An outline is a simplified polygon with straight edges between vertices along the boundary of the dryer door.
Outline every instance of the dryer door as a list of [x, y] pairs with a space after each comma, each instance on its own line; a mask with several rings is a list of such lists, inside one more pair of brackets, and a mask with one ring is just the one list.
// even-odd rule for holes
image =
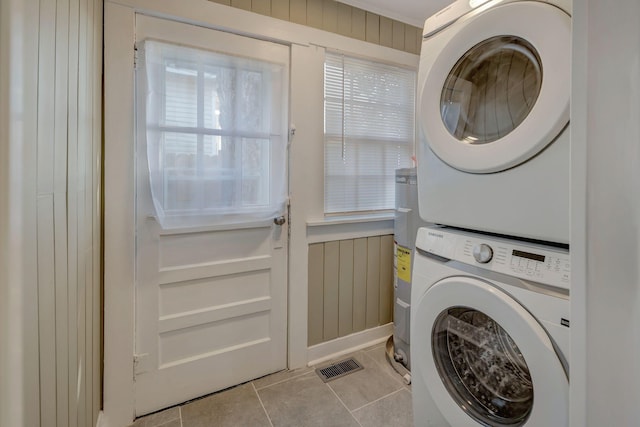
[[[513, 2], [470, 14], [435, 36], [433, 40], [425, 40], [422, 47], [419, 116], [426, 140], [435, 154], [452, 167], [463, 171], [475, 173], [491, 173], [511, 168], [534, 156], [555, 138], [569, 121], [571, 17], [559, 8], [542, 2]], [[430, 50], [442, 49], [437, 53]]]
[[422, 378], [444, 418], [454, 427], [483, 425], [490, 426], [568, 426], [568, 377], [547, 333], [531, 314], [510, 296], [487, 282], [466, 277], [454, 277], [442, 280], [428, 289], [414, 306], [416, 311], [414, 327], [422, 327], [422, 332], [415, 335], [422, 338], [413, 341], [413, 363], [421, 365]]

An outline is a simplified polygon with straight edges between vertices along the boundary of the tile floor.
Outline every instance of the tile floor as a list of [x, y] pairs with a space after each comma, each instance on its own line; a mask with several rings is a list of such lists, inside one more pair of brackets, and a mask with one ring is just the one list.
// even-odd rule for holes
[[[280, 372], [147, 416], [137, 419], [131, 427], [235, 427], [239, 426], [264, 427], [316, 427], [412, 427], [411, 389], [386, 361], [384, 343], [339, 358], [355, 357], [365, 369], [325, 383], [314, 372], [315, 367]], [[322, 367], [331, 362], [317, 366]]]

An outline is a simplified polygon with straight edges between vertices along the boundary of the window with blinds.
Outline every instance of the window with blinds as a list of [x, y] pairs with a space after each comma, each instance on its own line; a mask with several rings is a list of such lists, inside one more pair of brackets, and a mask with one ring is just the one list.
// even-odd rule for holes
[[415, 131], [415, 71], [399, 67], [327, 52], [325, 61], [324, 106], [325, 119], [324, 128], [325, 161], [324, 194], [325, 214], [351, 213], [394, 209], [395, 200], [395, 169], [410, 167]]

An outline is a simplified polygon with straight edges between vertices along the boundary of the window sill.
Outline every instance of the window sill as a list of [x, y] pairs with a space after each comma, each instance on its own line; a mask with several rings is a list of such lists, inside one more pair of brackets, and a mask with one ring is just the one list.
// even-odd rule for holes
[[371, 222], [394, 220], [395, 216], [394, 212], [385, 212], [385, 213], [354, 215], [344, 215], [327, 217], [307, 220], [307, 227], [315, 227], [330, 226], [340, 224], [347, 224]]
[[394, 232], [394, 212], [386, 212], [382, 214], [376, 214], [356, 215], [316, 218], [307, 220], [307, 240], [309, 244], [314, 243], [370, 237], [393, 234]]

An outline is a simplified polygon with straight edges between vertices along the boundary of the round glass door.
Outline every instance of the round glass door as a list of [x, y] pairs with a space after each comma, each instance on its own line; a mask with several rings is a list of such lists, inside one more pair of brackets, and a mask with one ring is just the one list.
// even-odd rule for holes
[[423, 42], [419, 70], [419, 95], [418, 112], [425, 143], [438, 158], [450, 166], [463, 172], [487, 174], [507, 170], [533, 158], [561, 134], [569, 120], [571, 37], [571, 17], [559, 8], [543, 2], [527, 2], [519, 1], [499, 4], [451, 25]]
[[542, 86], [542, 65], [538, 52], [528, 41], [516, 36], [497, 36], [479, 43], [466, 52], [455, 65], [445, 81], [440, 102], [442, 120], [450, 134], [460, 141], [472, 144], [483, 144], [493, 142], [507, 135], [525, 120], [536, 102]]
[[533, 408], [534, 392], [529, 368], [518, 346], [505, 330], [493, 319], [480, 311], [466, 307], [458, 306], [442, 311], [435, 321], [432, 333], [432, 350], [436, 368], [443, 383], [460, 408], [483, 426], [521, 426], [526, 422]]

